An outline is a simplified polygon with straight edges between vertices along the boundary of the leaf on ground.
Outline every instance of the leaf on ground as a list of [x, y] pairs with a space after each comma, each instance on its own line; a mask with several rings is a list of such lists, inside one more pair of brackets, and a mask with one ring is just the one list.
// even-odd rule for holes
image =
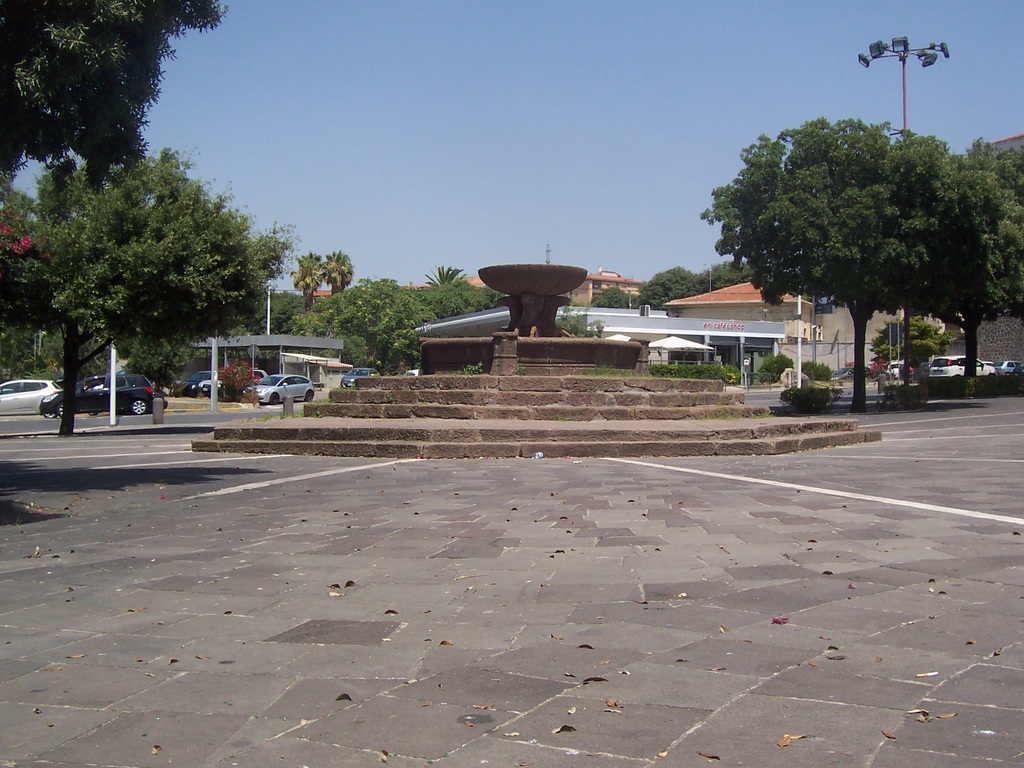
[[790, 619], [787, 617], [772, 617], [772, 624], [783, 625], [789, 623]]
[[896, 740], [896, 736], [893, 733], [882, 730], [882, 734], [888, 739], [892, 740]]
[[564, 724], [559, 727], [553, 730], [552, 733], [556, 734], [566, 732], [575, 732], [578, 730], [570, 725]]
[[388, 609], [383, 613], [386, 615], [397, 615], [398, 611], [394, 609]]
[[727, 628], [723, 625], [719, 625], [719, 631], [721, 634], [725, 634], [727, 632]]
[[787, 747], [794, 741], [806, 738], [806, 735], [802, 734], [798, 735], [785, 734], [783, 738], [778, 742], [777, 741], [777, 746], [782, 748]]
[[709, 760], [721, 760], [721, 757], [719, 755], [709, 752], [699, 751], [698, 755], [705, 758]]
[[509, 732], [502, 734], [506, 737], [510, 737], [511, 738], [520, 736], [520, 732], [514, 731], [513, 732]]
[[343, 693], [338, 695], [335, 699], [335, 701], [353, 701], [352, 697], [347, 693]]
[[916, 678], [922, 678], [938, 676], [940, 674], [936, 671], [931, 672], [920, 673], [916, 674]]
[[607, 682], [606, 678], [598, 676], [592, 676], [585, 678], [582, 682], [585, 684], [597, 682]]
[[812, 660], [808, 662], [808, 665], [815, 668], [818, 668], [819, 666], [818, 662]]
[[615, 708], [621, 708], [622, 704], [618, 700], [611, 698], [604, 701], [606, 707]]
[[347, 588], [355, 587], [357, 583], [353, 580], [348, 580], [347, 582], [346, 580], [344, 587]]
[[571, 715], [574, 715], [577, 711], [577, 707], [573, 706], [573, 707], [568, 708], [567, 713]]
[[78, 659], [83, 658], [87, 656], [87, 654], [83, 653], [78, 653], [80, 654], [75, 654], [66, 656], [67, 659]]
[[471, 705], [475, 709], [482, 710], [486, 710], [493, 709], [496, 704], [492, 703], [491, 704], [481, 705]]
[[934, 716], [938, 719], [947, 719], [952, 718], [957, 716], [957, 712], [952, 712]]
[[151, 753], [152, 755], [156, 755], [160, 753], [162, 749], [161, 745], [156, 744], [158, 745], [153, 745], [151, 749]]
[[974, 639], [970, 639], [965, 642], [965, 645], [974, 645], [978, 642]]
[[722, 671], [726, 671], [726, 667], [710, 667], [706, 668], [706, 670], [707, 671], [717, 672]]
[[583, 649], [588, 649], [593, 650], [593, 646], [585, 643], [583, 644], [578, 645], [578, 648]]
[[439, 646], [453, 646], [452, 642], [448, 640], [444, 640], [440, 641]]

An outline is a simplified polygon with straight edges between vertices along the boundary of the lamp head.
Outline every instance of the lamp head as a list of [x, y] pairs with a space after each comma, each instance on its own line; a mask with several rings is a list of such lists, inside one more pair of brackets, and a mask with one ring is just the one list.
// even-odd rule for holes
[[891, 50], [896, 53], [906, 53], [909, 48], [908, 37], [897, 37], [892, 39], [891, 44]]
[[871, 60], [865, 55], [862, 53], [858, 55], [858, 60], [860, 64], [866, 68], [869, 68]]
[[944, 42], [939, 44], [939, 49], [942, 53], [945, 59], [949, 59], [949, 49], [946, 43]]
[[871, 58], [875, 59], [883, 56], [888, 48], [888, 44], [885, 43], [880, 40], [869, 44], [869, 53]]
[[928, 67], [933, 65], [938, 60], [938, 54], [931, 51], [926, 51], [918, 54], [921, 61], [922, 67]]

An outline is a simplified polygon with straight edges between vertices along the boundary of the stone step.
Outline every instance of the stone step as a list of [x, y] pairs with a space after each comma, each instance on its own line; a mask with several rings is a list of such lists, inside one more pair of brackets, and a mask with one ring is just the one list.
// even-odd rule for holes
[[384, 403], [316, 403], [303, 405], [303, 414], [307, 417], [340, 417], [370, 419], [412, 419], [427, 418], [465, 420], [501, 419], [575, 421], [614, 420], [618, 421], [699, 419], [722, 418], [760, 418], [770, 414], [770, 409], [762, 406], [749, 406], [740, 402], [722, 403], [711, 402], [701, 405], [655, 407], [651, 406], [585, 405], [517, 405], [410, 403], [406, 404]]
[[768, 455], [877, 441], [881, 433], [858, 429], [854, 420], [832, 419], [786, 419], [782, 418], [692, 423], [664, 421], [638, 427], [633, 422], [542, 423], [524, 424], [512, 421], [493, 421], [470, 427], [440, 420], [361, 422], [356, 419], [328, 419], [241, 423], [219, 426], [210, 439], [193, 441], [193, 451], [390, 458], [500, 458], [531, 457], [540, 452], [547, 456], [618, 457]]
[[[317, 405], [435, 404], [442, 405], [505, 406], [546, 406], [550, 405], [608, 407], [622, 406], [687, 407], [702, 405], [724, 405], [741, 404], [745, 401], [742, 393], [728, 393], [717, 391], [669, 391], [661, 392], [639, 391], [586, 392], [558, 390], [554, 391], [513, 391], [493, 389], [450, 390], [429, 389], [407, 390], [381, 389], [356, 389], [332, 390], [328, 402]], [[324, 415], [345, 415], [336, 410], [317, 411]]]
[[[356, 380], [356, 390], [388, 390], [399, 391], [438, 390], [488, 390], [530, 392], [672, 392], [725, 392], [725, 384], [718, 379], [679, 379], [648, 377], [577, 376], [504, 376], [439, 374], [424, 376], [400, 376], [360, 378]], [[341, 396], [343, 391], [331, 391], [330, 397]]]

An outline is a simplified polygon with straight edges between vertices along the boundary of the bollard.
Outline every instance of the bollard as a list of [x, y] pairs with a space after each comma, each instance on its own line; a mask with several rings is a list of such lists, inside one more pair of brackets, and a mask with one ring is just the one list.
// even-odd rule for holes
[[295, 399], [293, 395], [286, 395], [283, 401], [283, 416], [294, 416], [294, 407]]
[[164, 406], [165, 400], [161, 397], [155, 397], [152, 404], [152, 424], [164, 424]]

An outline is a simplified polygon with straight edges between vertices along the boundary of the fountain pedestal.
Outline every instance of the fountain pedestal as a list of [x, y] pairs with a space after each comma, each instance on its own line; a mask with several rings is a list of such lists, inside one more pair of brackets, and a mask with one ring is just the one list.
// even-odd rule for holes
[[519, 264], [484, 267], [478, 273], [486, 285], [506, 295], [497, 304], [510, 308], [510, 323], [491, 337], [440, 339], [424, 339], [421, 343], [421, 374], [457, 373], [472, 365], [480, 365], [484, 373], [503, 376], [523, 374], [538, 375], [561, 375], [591, 372], [599, 369], [627, 373], [646, 373], [648, 369], [648, 344], [635, 341], [613, 341], [604, 339], [571, 337], [556, 325], [556, 316], [559, 308], [570, 303], [565, 295], [586, 280], [586, 270], [579, 267], [545, 264]]

